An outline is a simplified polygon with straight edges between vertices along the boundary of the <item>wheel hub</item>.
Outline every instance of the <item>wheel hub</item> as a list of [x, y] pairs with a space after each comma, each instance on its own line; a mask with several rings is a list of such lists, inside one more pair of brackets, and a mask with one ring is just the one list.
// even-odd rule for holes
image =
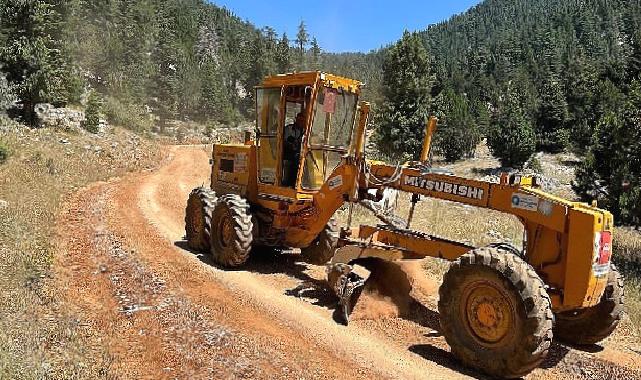
[[465, 308], [469, 329], [480, 342], [486, 344], [494, 344], [498, 343], [507, 337], [514, 328], [514, 322], [513, 309], [509, 299], [495, 284], [489, 283], [476, 283], [468, 287]]

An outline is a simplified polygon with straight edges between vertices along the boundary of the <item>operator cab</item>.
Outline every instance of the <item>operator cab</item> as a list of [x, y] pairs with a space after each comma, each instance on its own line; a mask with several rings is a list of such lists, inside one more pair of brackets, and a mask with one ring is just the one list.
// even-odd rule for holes
[[318, 191], [344, 155], [348, 153], [352, 139], [357, 111], [358, 99], [362, 85], [360, 82], [319, 72], [306, 72], [268, 77], [256, 91], [257, 108], [258, 172], [258, 186], [265, 193], [276, 190], [284, 197], [296, 200], [298, 193], [312, 193]]

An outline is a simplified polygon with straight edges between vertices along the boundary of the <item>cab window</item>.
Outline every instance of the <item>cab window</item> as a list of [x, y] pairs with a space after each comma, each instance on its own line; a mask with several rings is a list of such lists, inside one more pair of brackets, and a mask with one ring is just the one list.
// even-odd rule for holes
[[261, 183], [268, 184], [275, 184], [277, 179], [278, 161], [278, 140], [277, 140], [279, 124], [281, 119], [280, 103], [282, 88], [259, 88], [256, 95], [257, 104], [256, 108], [257, 112], [257, 130], [259, 139], [258, 144], [258, 177]]
[[303, 171], [303, 188], [310, 190], [319, 190], [340, 162], [342, 157], [348, 150], [353, 132], [357, 107], [357, 95], [340, 89], [325, 87], [318, 93], [314, 109], [314, 116], [310, 140], [310, 147], [306, 156]]

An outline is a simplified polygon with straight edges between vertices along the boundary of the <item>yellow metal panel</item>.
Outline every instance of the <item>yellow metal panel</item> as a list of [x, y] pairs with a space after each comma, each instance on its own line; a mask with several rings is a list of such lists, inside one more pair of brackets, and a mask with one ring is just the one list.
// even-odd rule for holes
[[[396, 184], [391, 184], [390, 186], [406, 192], [424, 195], [429, 197], [457, 202], [472, 205], [479, 207], [487, 207], [490, 184], [486, 182], [471, 180], [448, 175], [429, 173], [431, 174], [424, 174], [417, 170], [406, 167], [402, 169], [402, 174]], [[371, 173], [380, 178], [389, 178], [393, 176], [398, 169], [393, 166], [385, 164], [375, 164], [371, 166]], [[363, 186], [368, 184], [362, 183]]]
[[554, 289], [562, 289], [564, 286], [567, 251], [567, 234], [551, 229], [543, 225], [530, 222], [526, 220], [525, 225], [527, 236], [527, 245], [526, 249], [528, 262], [543, 276], [546, 283]]
[[[492, 185], [491, 196], [489, 202], [489, 208], [514, 215], [529, 223], [542, 225], [555, 231], [565, 233], [566, 229], [567, 209], [568, 202], [559, 202], [557, 198], [549, 196], [548, 194], [531, 188], [496, 184]], [[524, 205], [514, 200], [516, 196], [519, 200], [527, 198], [530, 203]]]
[[227, 144], [225, 145], [214, 145], [213, 152], [212, 188], [220, 193], [235, 193], [240, 195], [247, 196], [247, 190], [252, 182], [250, 177], [254, 176], [251, 171], [255, 154], [254, 147], [250, 145], [237, 145]]
[[403, 258], [408, 259], [418, 259], [426, 257], [433, 257], [454, 260], [466, 253], [475, 248], [475, 247], [449, 240], [411, 231], [400, 231], [382, 230], [376, 227], [364, 225], [360, 227], [359, 238], [365, 241], [370, 241], [377, 242], [400, 249], [404, 252]]
[[287, 86], [308, 85], [312, 86], [315, 85], [320, 76], [320, 72], [301, 72], [268, 77], [263, 82], [261, 87], [274, 87]]
[[325, 86], [335, 88], [337, 89], [340, 88], [349, 92], [360, 94], [360, 90], [362, 86], [361, 82], [347, 78], [342, 77], [331, 74], [322, 73], [321, 76], [322, 84]]
[[362, 86], [361, 82], [351, 79], [334, 75], [333, 74], [318, 72], [302, 72], [298, 73], [292, 73], [269, 77], [264, 80], [261, 87], [299, 86], [300, 85], [305, 85], [314, 86], [318, 84], [333, 88], [341, 88], [350, 92], [359, 94]]
[[309, 245], [324, 228], [326, 224], [334, 214], [344, 203], [344, 195], [350, 194], [354, 187], [357, 170], [355, 166], [350, 164], [344, 164], [337, 167], [325, 182], [319, 191], [310, 193], [313, 197], [313, 202], [308, 202], [302, 205], [296, 205], [290, 208], [291, 218], [289, 222], [291, 227], [287, 229], [286, 244], [293, 247], [305, 247]]
[[603, 220], [598, 224], [598, 216], [578, 210], [572, 209], [569, 214], [569, 235], [567, 261], [565, 277], [564, 298], [563, 303], [566, 308], [586, 307], [591, 306], [599, 302], [601, 294], [607, 281], [607, 276], [598, 279], [593, 272], [595, 235], [602, 231]]

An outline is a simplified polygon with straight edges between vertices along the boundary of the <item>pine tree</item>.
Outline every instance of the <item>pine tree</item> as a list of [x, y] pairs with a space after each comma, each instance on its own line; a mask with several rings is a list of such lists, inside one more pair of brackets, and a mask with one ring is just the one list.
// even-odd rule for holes
[[307, 31], [304, 21], [301, 21], [298, 28], [298, 31], [295, 43], [297, 47], [298, 59], [299, 67], [300, 69], [304, 68], [305, 64], [306, 47], [309, 41], [309, 34]]
[[310, 49], [312, 61], [311, 62], [311, 68], [315, 70], [319, 69], [321, 63], [320, 62], [322, 51], [320, 47], [316, 38], [315, 36], [312, 40]]
[[535, 151], [536, 143], [534, 129], [529, 118], [524, 110], [522, 105], [519, 100], [519, 91], [509, 88], [503, 99], [499, 105], [498, 114], [495, 124], [491, 127], [487, 137], [489, 146], [494, 156], [498, 158], [504, 167], [508, 167], [521, 168], [529, 159]]
[[580, 152], [586, 150], [591, 142], [593, 131], [600, 116], [597, 112], [595, 108], [596, 87], [598, 83], [598, 79], [595, 66], [589, 63], [582, 48], [571, 47], [572, 52], [568, 53], [568, 63], [565, 72], [565, 96], [568, 107], [568, 118], [566, 124], [572, 136], [571, 142], [574, 149]]
[[250, 67], [248, 83], [248, 92], [251, 92], [253, 88], [261, 83], [264, 77], [268, 75], [271, 70], [270, 65], [271, 63], [269, 59], [267, 47], [262, 36], [258, 35], [253, 42], [251, 54], [254, 57]]
[[278, 37], [276, 32], [273, 28], [269, 27], [265, 27], [262, 31], [262, 35], [264, 36], [264, 42], [265, 46], [264, 59], [267, 73], [273, 75], [278, 73], [278, 66], [277, 62], [278, 50]]
[[598, 124], [595, 134], [593, 144], [586, 158], [577, 172], [577, 180], [575, 184], [575, 190], [587, 200], [598, 199], [604, 207], [612, 211], [619, 222], [630, 223], [638, 225], [641, 223], [641, 80], [637, 79], [632, 82], [622, 112], [607, 112]]
[[182, 58], [178, 39], [177, 32], [174, 28], [174, 10], [166, 8], [159, 11], [157, 16], [159, 21], [158, 32], [158, 40], [151, 53], [153, 59], [156, 63], [156, 68], [150, 88], [149, 92], [155, 94], [156, 101], [150, 102], [159, 117], [162, 124], [161, 128], [165, 128], [165, 121], [177, 118], [179, 113], [181, 99], [180, 80], [178, 70], [180, 69], [179, 64]]
[[448, 162], [453, 162], [463, 158], [472, 156], [475, 150], [476, 146], [480, 141], [480, 132], [474, 120], [467, 101], [464, 96], [457, 94], [451, 89], [448, 89], [442, 94], [438, 113], [441, 118], [441, 125], [436, 135], [436, 147], [439, 153], [443, 155]]
[[65, 2], [58, 0], [6, 0], [6, 4], [0, 9], [0, 18], [6, 45], [0, 47], [0, 64], [5, 72], [7, 80], [13, 86], [23, 106], [23, 118], [32, 125], [35, 121], [33, 111], [36, 104], [46, 102], [61, 105], [65, 104], [69, 96], [67, 82], [72, 75], [69, 62], [65, 59], [61, 35]]
[[279, 43], [278, 42], [276, 61], [279, 73], [285, 73], [290, 71], [291, 67], [290, 44], [289, 40], [286, 33], [283, 33], [282, 37]]
[[565, 128], [565, 124], [568, 118], [568, 109], [564, 92], [559, 81], [555, 76], [550, 74], [546, 76], [545, 80], [540, 91], [541, 102], [538, 111], [536, 122], [536, 132], [538, 140], [538, 148], [545, 151], [552, 152], [559, 152], [568, 148], [570, 136], [569, 131]]
[[418, 34], [405, 32], [400, 41], [389, 49], [383, 64], [383, 92], [385, 99], [377, 120], [377, 140], [378, 146], [382, 153], [392, 158], [418, 158], [431, 103], [431, 90], [435, 79], [431, 67], [431, 61], [423, 44]]

